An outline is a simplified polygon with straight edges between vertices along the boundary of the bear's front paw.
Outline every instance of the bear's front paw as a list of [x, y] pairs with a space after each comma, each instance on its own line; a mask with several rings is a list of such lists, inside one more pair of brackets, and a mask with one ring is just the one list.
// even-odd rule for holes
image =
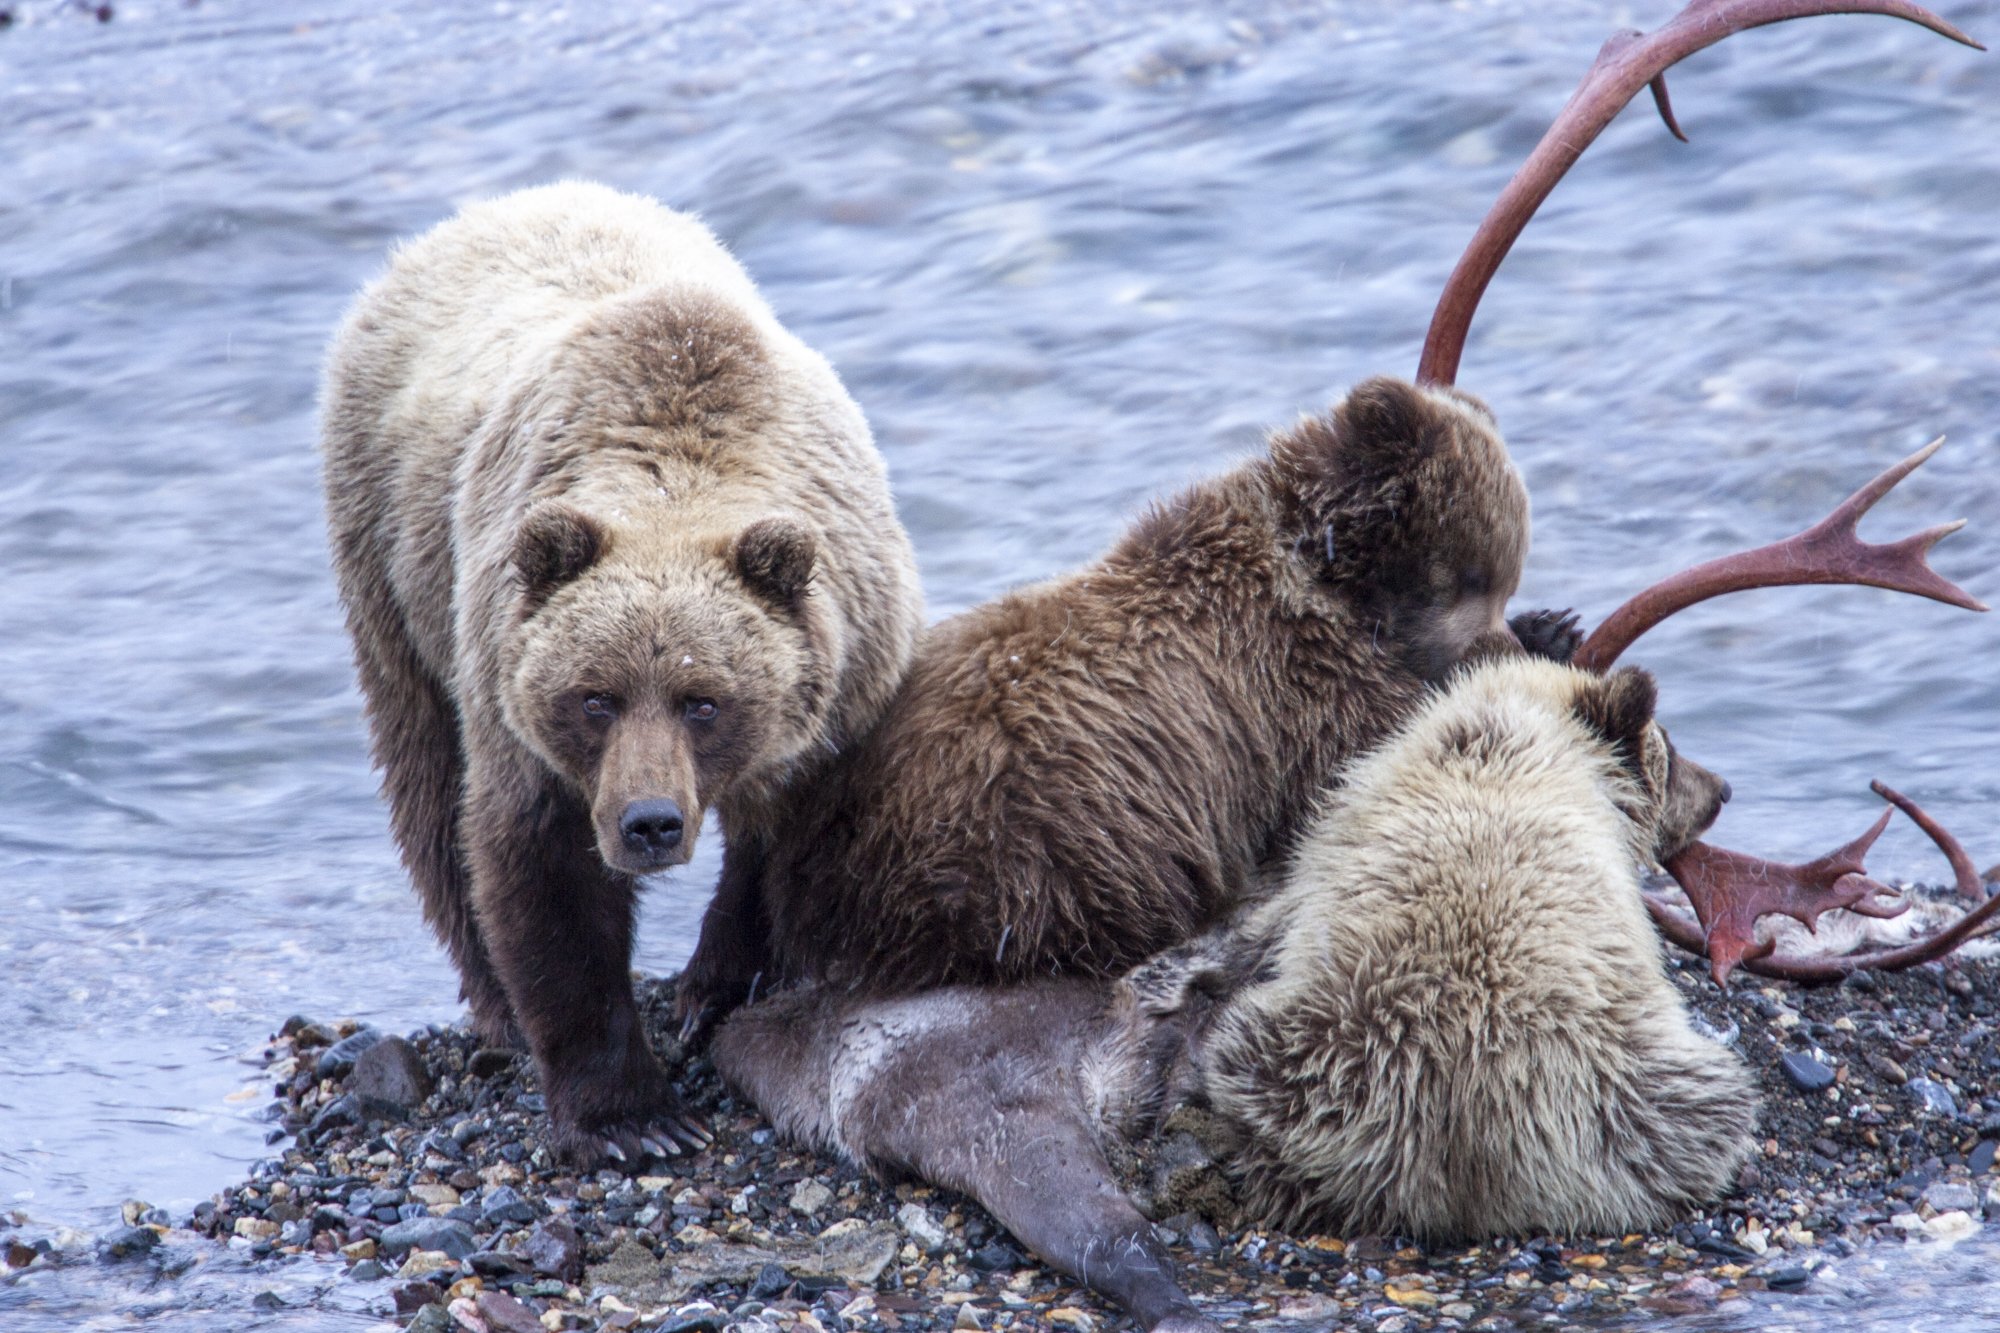
[[580, 1170], [614, 1169], [635, 1170], [649, 1158], [670, 1159], [701, 1151], [713, 1142], [713, 1134], [691, 1117], [683, 1114], [680, 1099], [669, 1091], [663, 1104], [651, 1114], [582, 1125], [558, 1121], [552, 1125], [552, 1148], [562, 1161]]
[[710, 948], [707, 933], [677, 983], [673, 1006], [674, 1016], [680, 1020], [678, 1036], [683, 1047], [692, 1051], [704, 1046], [715, 1026], [737, 1008], [753, 1000], [763, 981], [763, 973], [745, 956], [726, 950]]
[[712, 1133], [686, 1114], [683, 1101], [649, 1051], [626, 1061], [623, 1071], [610, 1078], [599, 1077], [602, 1067], [569, 1070], [569, 1077], [550, 1070], [547, 1082], [552, 1148], [561, 1160], [584, 1171], [602, 1168], [635, 1169], [649, 1157], [666, 1159], [700, 1151], [714, 1141]]
[[1523, 613], [1512, 618], [1508, 623], [1516, 638], [1529, 654], [1565, 664], [1571, 661], [1584, 640], [1575, 611], [1538, 610]]

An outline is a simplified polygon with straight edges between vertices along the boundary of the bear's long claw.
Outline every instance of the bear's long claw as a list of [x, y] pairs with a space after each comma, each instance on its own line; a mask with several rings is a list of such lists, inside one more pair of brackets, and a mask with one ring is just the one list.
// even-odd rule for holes
[[628, 1160], [626, 1154], [620, 1145], [611, 1138], [607, 1137], [603, 1140], [605, 1153], [614, 1160], [622, 1164]]

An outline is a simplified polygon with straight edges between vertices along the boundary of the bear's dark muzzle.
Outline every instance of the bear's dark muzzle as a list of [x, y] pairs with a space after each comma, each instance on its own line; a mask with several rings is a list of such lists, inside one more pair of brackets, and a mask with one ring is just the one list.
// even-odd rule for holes
[[682, 842], [684, 823], [682, 810], [676, 802], [666, 799], [650, 799], [632, 802], [625, 808], [620, 821], [621, 838], [627, 851], [639, 858], [650, 861], [662, 861]]

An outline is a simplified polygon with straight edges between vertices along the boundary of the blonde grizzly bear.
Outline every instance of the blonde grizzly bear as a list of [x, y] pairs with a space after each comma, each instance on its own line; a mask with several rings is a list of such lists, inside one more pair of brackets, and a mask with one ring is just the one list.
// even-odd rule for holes
[[1475, 643], [1513, 641], [1503, 617], [1529, 543], [1528, 496], [1486, 409], [1470, 396], [1378, 378], [1358, 386], [1335, 411], [1276, 434], [1266, 454], [1185, 491], [1139, 520], [1103, 559], [1077, 573], [1022, 589], [932, 628], [887, 715], [785, 825], [757, 882], [725, 883], [712, 905], [679, 998], [690, 1029], [731, 1008], [758, 984], [814, 980], [882, 994], [948, 983], [1114, 974], [1212, 924], [1264, 864], [1283, 854], [1338, 768], [1379, 741]]
[[1115, 982], [1048, 979], [1008, 988], [948, 987], [890, 999], [807, 986], [742, 1009], [717, 1034], [714, 1063], [791, 1138], [888, 1175], [907, 1173], [972, 1195], [1034, 1252], [1123, 1305], [1148, 1329], [1214, 1330], [1182, 1291], [1118, 1164], [1143, 1156], [1165, 1112], [1184, 1099], [1211, 1109], [1212, 1149], [1235, 1180], [1240, 1223], [1339, 1234], [1382, 1232], [1433, 1238], [1623, 1230], [1656, 1224], [1725, 1190], [1747, 1151], [1757, 1103], [1742, 1063], [1692, 1031], [1639, 898], [1638, 871], [1696, 837], [1713, 820], [1727, 787], [1673, 750], [1653, 719], [1653, 682], [1635, 670], [1605, 678], [1518, 655], [1468, 669], [1380, 750], [1355, 765], [1275, 893], [1234, 922], [1152, 960]]
[[1629, 668], [1606, 677], [1519, 656], [1473, 667], [1381, 750], [1355, 765], [1299, 849], [1281, 890], [1250, 917], [1244, 938], [1270, 941], [1257, 979], [1230, 997], [1202, 1043], [1202, 1083], [1212, 1107], [1241, 1131], [1232, 1161], [1247, 1214], [1297, 1231], [1390, 1232], [1431, 1240], [1554, 1232], [1614, 1232], [1656, 1225], [1727, 1188], [1749, 1149], [1757, 1098], [1740, 1059], [1692, 1031], [1640, 896], [1640, 875], [1696, 838], [1714, 819], [1727, 786], [1675, 753], [1655, 721], [1652, 678]]
[[693, 1135], [638, 1023], [628, 974], [638, 877], [686, 862], [708, 809], [717, 810], [726, 840], [725, 877], [749, 875], [789, 790], [812, 783], [840, 749], [874, 725], [901, 677], [922, 620], [913, 560], [865, 421], [826, 362], [780, 326], [741, 268], [696, 220], [600, 186], [569, 182], [473, 206], [405, 247], [355, 304], [332, 350], [324, 392], [325, 471], [335, 563], [396, 835], [432, 925], [454, 955], [479, 1033], [493, 1043], [524, 1037], [543, 1074], [556, 1147], [573, 1162], [639, 1155], [659, 1133]]

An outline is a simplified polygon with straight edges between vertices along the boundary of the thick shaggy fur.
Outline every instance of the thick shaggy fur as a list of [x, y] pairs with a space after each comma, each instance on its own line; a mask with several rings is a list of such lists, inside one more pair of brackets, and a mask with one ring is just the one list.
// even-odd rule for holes
[[899, 999], [804, 987], [737, 1012], [716, 1036], [714, 1063], [793, 1139], [887, 1174], [907, 1172], [972, 1195], [1036, 1252], [1126, 1306], [1148, 1327], [1202, 1327], [1112, 1168], [1184, 1097], [1210, 1104], [1246, 1221], [1295, 1229], [1449, 1236], [1621, 1230], [1656, 1223], [1725, 1189], [1747, 1150], [1756, 1099], [1739, 1060], [1692, 1033], [1639, 900], [1637, 869], [1693, 839], [1715, 818], [1724, 786], [1676, 754], [1654, 721], [1651, 678], [1631, 670], [1603, 678], [1521, 656], [1470, 669], [1376, 754], [1358, 763], [1303, 845], [1276, 896], [1110, 983], [1044, 979], [1010, 988], [948, 987]]
[[336, 566], [396, 834], [432, 924], [453, 953], [480, 1031], [491, 1041], [524, 1034], [543, 1071], [560, 1146], [588, 1162], [607, 1133], [634, 1154], [644, 1122], [671, 1109], [672, 1093], [637, 1024], [628, 977], [637, 876], [686, 860], [707, 808], [719, 811], [732, 858], [754, 854], [791, 790], [814, 780], [833, 752], [874, 725], [900, 679], [922, 620], [912, 558], [865, 422], [827, 364], [779, 325], [742, 270], [696, 220], [599, 186], [564, 183], [472, 207], [405, 247], [353, 308], [331, 354], [324, 394], [326, 481]]
[[1685, 1204], [1722, 1193], [1747, 1153], [1757, 1103], [1741, 1061], [1691, 1030], [1640, 897], [1639, 874], [1698, 835], [1716, 815], [1722, 784], [1672, 752], [1654, 722], [1651, 679], [1629, 670], [1604, 678], [1526, 657], [1476, 666], [1380, 751], [1354, 766], [1299, 851], [1284, 886], [1253, 918], [1247, 934], [1273, 940], [1265, 975], [1226, 1003], [1202, 1049], [1212, 1105], [1242, 1130], [1236, 1163], [1245, 1211], [1276, 1226], [1343, 1233], [1385, 1231], [1432, 1239], [1627, 1229], [1663, 1223]]
[[1335, 771], [1381, 738], [1477, 642], [1509, 639], [1501, 610], [1516, 585], [1528, 542], [1528, 497], [1486, 410], [1468, 397], [1382, 379], [1362, 384], [1334, 412], [1278, 434], [1267, 454], [1187, 491], [1144, 516], [1101, 561], [1076, 574], [1021, 590], [932, 628], [887, 715], [774, 842], [759, 879], [722, 885], [682, 985], [688, 1015], [731, 1007], [759, 976], [889, 992], [940, 984], [1115, 973], [1196, 933], [1228, 907], [1259, 866], [1283, 853]]

